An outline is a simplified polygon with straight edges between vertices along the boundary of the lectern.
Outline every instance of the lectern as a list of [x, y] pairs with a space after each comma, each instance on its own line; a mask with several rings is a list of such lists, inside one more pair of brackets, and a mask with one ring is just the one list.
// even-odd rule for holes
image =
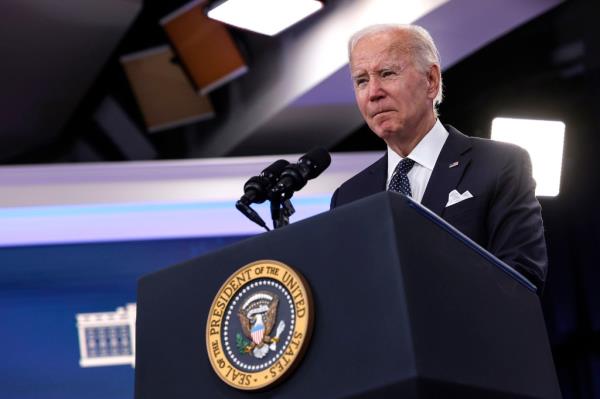
[[[399, 194], [384, 192], [280, 229], [259, 235], [190, 261], [141, 277], [138, 290], [135, 392], [138, 399], [191, 398], [449, 398], [561, 398], [539, 300], [534, 287], [519, 274], [424, 208]], [[300, 364], [282, 383], [254, 392], [237, 390], [222, 382], [210, 366], [205, 341], [205, 329], [211, 303], [225, 280], [240, 267], [260, 259], [271, 259], [285, 263], [302, 274], [311, 288], [315, 313], [312, 338]]]

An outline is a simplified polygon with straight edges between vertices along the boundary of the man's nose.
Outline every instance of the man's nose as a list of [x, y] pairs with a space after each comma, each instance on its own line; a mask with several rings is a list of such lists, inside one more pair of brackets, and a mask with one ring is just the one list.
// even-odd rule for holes
[[381, 82], [377, 79], [370, 79], [369, 84], [368, 91], [369, 101], [377, 101], [384, 97], [385, 97], [385, 92], [382, 87]]

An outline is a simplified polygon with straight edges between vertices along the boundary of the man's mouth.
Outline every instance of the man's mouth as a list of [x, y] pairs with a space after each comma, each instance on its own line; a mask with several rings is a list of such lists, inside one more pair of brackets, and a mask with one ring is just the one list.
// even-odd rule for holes
[[391, 110], [387, 110], [387, 109], [385, 110], [381, 110], [376, 112], [372, 114], [371, 118], [374, 118], [379, 115], [389, 112], [393, 111]]

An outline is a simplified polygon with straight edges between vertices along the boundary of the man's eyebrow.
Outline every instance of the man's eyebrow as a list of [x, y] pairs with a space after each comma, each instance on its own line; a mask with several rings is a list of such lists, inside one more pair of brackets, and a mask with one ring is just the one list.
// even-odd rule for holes
[[367, 75], [367, 72], [363, 70], [358, 70], [360, 71], [353, 72], [351, 75], [352, 79], [356, 79], [361, 77]]
[[402, 67], [401, 63], [397, 62], [392, 62], [394, 63], [389, 63], [382, 65], [378, 68], [377, 69], [378, 72], [384, 70], [395, 70], [402, 69]]

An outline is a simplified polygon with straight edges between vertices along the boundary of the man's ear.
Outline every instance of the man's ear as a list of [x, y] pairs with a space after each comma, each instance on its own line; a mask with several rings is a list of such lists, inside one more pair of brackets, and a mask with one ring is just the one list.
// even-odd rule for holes
[[430, 99], [435, 99], [439, 90], [441, 78], [441, 73], [439, 65], [435, 64], [428, 69], [426, 76], [428, 83], [428, 88], [427, 92]]

